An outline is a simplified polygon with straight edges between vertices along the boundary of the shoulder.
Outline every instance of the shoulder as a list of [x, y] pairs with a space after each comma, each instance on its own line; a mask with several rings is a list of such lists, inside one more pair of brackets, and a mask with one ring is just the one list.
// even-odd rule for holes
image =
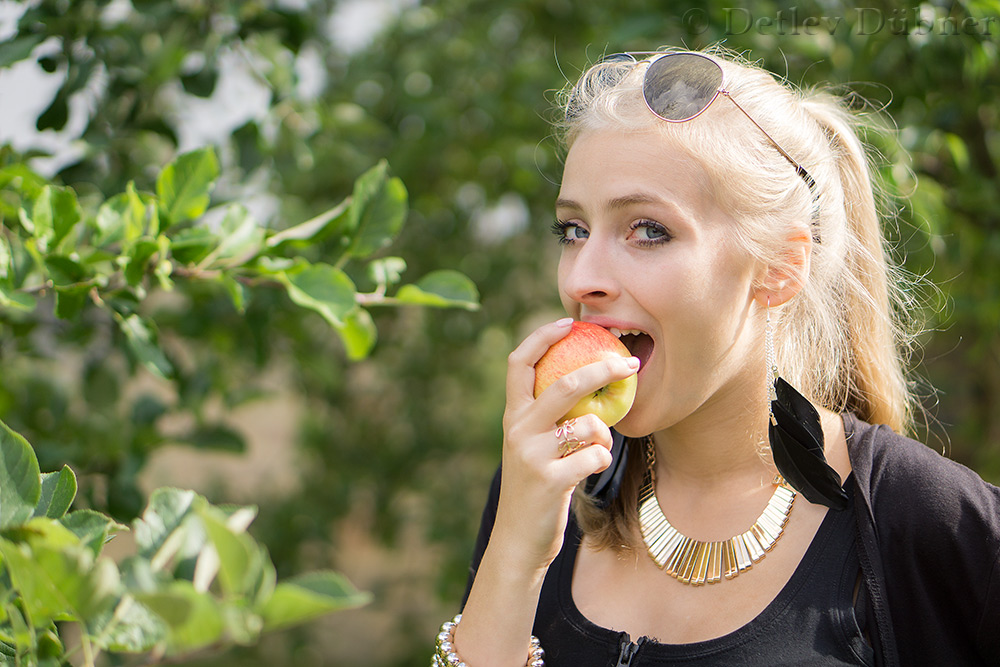
[[937, 519], [958, 520], [971, 512], [981, 518], [994, 531], [996, 539], [1000, 542], [1000, 488], [986, 482], [972, 470], [946, 457], [920, 442], [901, 435], [884, 425], [870, 425], [848, 415], [845, 419], [852, 467], [857, 481], [877, 518], [907, 520], [926, 526], [926, 522]]
[[[856, 491], [860, 493], [859, 528], [863, 542], [872, 538], [884, 573], [892, 614], [900, 639], [916, 633], [946, 654], [955, 655], [960, 651], [970, 651], [978, 656], [1000, 658], [1000, 638], [994, 629], [1000, 624], [1000, 488], [985, 482], [973, 471], [914, 440], [899, 435], [886, 426], [872, 426], [848, 415], [845, 419]], [[917, 650], [920, 640], [913, 640], [912, 645], [900, 646], [901, 654]]]

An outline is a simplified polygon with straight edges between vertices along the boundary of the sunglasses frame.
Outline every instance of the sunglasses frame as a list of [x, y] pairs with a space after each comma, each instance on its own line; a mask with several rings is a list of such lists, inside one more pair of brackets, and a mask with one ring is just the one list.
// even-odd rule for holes
[[[687, 122], [696, 118], [706, 111], [720, 95], [730, 100], [733, 104], [768, 140], [781, 155], [795, 167], [797, 173], [805, 182], [815, 197], [815, 181], [808, 171], [786, 152], [770, 135], [732, 96], [725, 86], [725, 72], [718, 62], [704, 54], [693, 52], [661, 52], [623, 52], [606, 56], [599, 62], [630, 62], [634, 64], [641, 62], [636, 56], [660, 56], [650, 60], [643, 77], [643, 94], [644, 100], [651, 113], [665, 122], [676, 123]], [[660, 114], [652, 107], [647, 89], [650, 72], [657, 63], [666, 58], [687, 57], [698, 58], [710, 63], [719, 70], [719, 84], [715, 93], [698, 112], [689, 117], [681, 119], [671, 119]]]

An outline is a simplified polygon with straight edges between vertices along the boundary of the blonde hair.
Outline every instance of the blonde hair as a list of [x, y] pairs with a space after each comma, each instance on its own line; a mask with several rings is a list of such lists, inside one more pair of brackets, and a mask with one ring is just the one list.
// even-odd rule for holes
[[[883, 198], [875, 184], [868, 152], [861, 138], [868, 129], [842, 98], [817, 90], [796, 90], [767, 72], [717, 48], [706, 53], [723, 68], [726, 89], [744, 110], [814, 178], [815, 186], [810, 188], [791, 165], [733, 104], [718, 98], [703, 115], [689, 122], [669, 123], [654, 116], [646, 106], [641, 89], [645, 65], [612, 61], [592, 66], [563, 96], [562, 143], [567, 150], [584, 131], [611, 127], [626, 131], [658, 131], [699, 162], [708, 176], [717, 203], [734, 220], [733, 239], [762, 265], [782, 270], [788, 261], [788, 241], [807, 232], [813, 239], [808, 276], [798, 294], [774, 313], [777, 364], [782, 376], [817, 404], [836, 412], [848, 411], [869, 422], [887, 424], [902, 434], [911, 430], [915, 400], [903, 371], [912, 338], [903, 322], [907, 304], [902, 271], [893, 262], [882, 231], [879, 205]], [[636, 493], [645, 462], [640, 441], [633, 441], [626, 486], [608, 510], [599, 510], [579, 497], [574, 505], [582, 528], [601, 546], [628, 547], [635, 515]]]

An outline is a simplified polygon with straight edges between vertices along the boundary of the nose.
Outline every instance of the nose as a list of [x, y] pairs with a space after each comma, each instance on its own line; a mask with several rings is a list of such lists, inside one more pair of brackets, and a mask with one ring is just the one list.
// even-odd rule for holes
[[590, 237], [577, 248], [568, 249], [564, 251], [559, 264], [559, 276], [560, 290], [566, 298], [582, 305], [593, 306], [612, 301], [620, 294], [620, 286], [615, 274], [615, 266], [611, 250], [596, 237]]

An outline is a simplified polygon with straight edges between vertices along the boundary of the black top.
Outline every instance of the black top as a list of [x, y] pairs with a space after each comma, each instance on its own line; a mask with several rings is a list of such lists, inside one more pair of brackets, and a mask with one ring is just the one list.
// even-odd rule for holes
[[898, 435], [885, 425], [872, 426], [847, 413], [844, 419], [855, 486], [855, 512], [859, 538], [859, 556], [873, 610], [870, 626], [878, 665], [1000, 665], [1000, 488], [985, 482], [974, 472], [914, 440]]
[[861, 570], [856, 550], [853, 515], [846, 511], [829, 511], [806, 553], [790, 579], [773, 601], [752, 621], [733, 632], [718, 638], [689, 644], [661, 644], [650, 638], [640, 638], [634, 642], [627, 634], [600, 627], [586, 619], [575, 606], [571, 593], [572, 578], [576, 556], [582, 535], [575, 525], [568, 535], [569, 543], [553, 564], [542, 590], [535, 622], [535, 632], [546, 651], [546, 666], [616, 665], [631, 651], [630, 667], [655, 664], [717, 665], [873, 665], [873, 653], [865, 643], [852, 607], [853, 591]]
[[[1000, 666], [1000, 489], [982, 481], [974, 472], [883, 426], [874, 427], [845, 414], [853, 483], [848, 482], [853, 506], [842, 512], [830, 512], [789, 583], [763, 613], [744, 627], [724, 637], [689, 645], [629, 644], [627, 636], [590, 624], [572, 604], [570, 583], [580, 536], [571, 519], [562, 552], [549, 570], [540, 598], [535, 628], [547, 653], [546, 665], [616, 665], [624, 653], [636, 652], [630, 664], [754, 664], [790, 662], [806, 664], [801, 638], [820, 632], [814, 664], [867, 664], [874, 657], [860, 637], [850, 606], [850, 589], [860, 560], [867, 610], [860, 620], [875, 647], [874, 665], [966, 664]], [[470, 576], [470, 585], [494, 524], [499, 486], [498, 475], [483, 517]], [[576, 650], [566, 662], [560, 623], [572, 629], [567, 650]], [[791, 622], [798, 617], [812, 624], [808, 634]], [[856, 540], [844, 542], [845, 527], [853, 524]], [[794, 643], [796, 656], [785, 650]]]
[[[715, 639], [689, 644], [662, 644], [648, 637], [630, 638], [628, 634], [600, 627], [583, 616], [572, 599], [572, 578], [582, 534], [571, 516], [562, 551], [551, 565], [542, 588], [533, 631], [542, 643], [547, 667], [604, 667], [672, 664], [698, 666], [721, 665], [874, 665], [872, 650], [865, 644], [852, 604], [854, 587], [860, 573], [852, 511], [829, 511], [793, 575], [773, 601], [754, 620], [733, 632]], [[487, 514], [494, 514], [499, 491], [497, 478], [491, 491]], [[474, 563], [480, 560], [482, 552], [477, 549]]]

